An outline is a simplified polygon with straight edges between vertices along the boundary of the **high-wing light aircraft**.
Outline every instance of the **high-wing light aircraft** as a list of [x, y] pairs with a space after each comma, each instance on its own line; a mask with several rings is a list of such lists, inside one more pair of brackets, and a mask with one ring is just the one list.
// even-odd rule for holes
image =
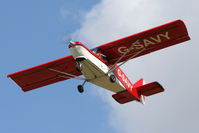
[[[163, 87], [157, 82], [147, 83], [149, 84], [144, 84], [143, 79], [141, 79], [135, 83], [131, 83], [120, 67], [122, 65], [131, 59], [147, 54], [151, 52], [165, 48], [185, 41], [190, 40], [186, 27], [182, 20], [175, 20], [175, 21], [162, 25], [140, 33], [133, 35], [114, 41], [101, 45], [95, 48], [90, 50], [84, 45], [80, 42], [70, 42], [68, 46], [72, 55], [67, 56], [50, 62], [46, 63], [27, 69], [8, 75], [14, 81], [21, 87], [24, 92], [28, 91], [57, 82], [65, 80], [72, 78], [82, 80], [84, 81], [82, 85], [78, 85], [78, 90], [81, 94], [84, 90], [83, 88], [86, 82], [89, 82], [106, 89], [116, 93], [111, 96], [117, 101], [117, 102], [123, 104], [134, 100], [145, 104], [145, 96], [153, 95], [164, 91]], [[81, 76], [83, 73], [84, 77]]]

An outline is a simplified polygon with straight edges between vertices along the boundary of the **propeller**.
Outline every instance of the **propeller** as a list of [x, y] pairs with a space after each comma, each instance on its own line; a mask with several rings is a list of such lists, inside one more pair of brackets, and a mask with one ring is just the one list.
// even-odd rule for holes
[[72, 42], [73, 39], [71, 34], [69, 35], [64, 36], [64, 38], [63, 39], [65, 44], [70, 44], [68, 43]]

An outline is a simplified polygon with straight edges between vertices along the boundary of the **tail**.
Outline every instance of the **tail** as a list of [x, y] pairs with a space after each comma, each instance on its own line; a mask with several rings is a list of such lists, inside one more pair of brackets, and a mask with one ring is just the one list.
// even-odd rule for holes
[[142, 79], [139, 80], [134, 84], [132, 89], [124, 90], [126, 91], [119, 92], [111, 96], [117, 101], [117, 102], [122, 104], [132, 101], [136, 100], [137, 101], [143, 104], [145, 104], [145, 96], [148, 96], [153, 95], [157, 93], [163, 92], [164, 90], [164, 88], [157, 82], [153, 82], [146, 84], [144, 84], [144, 80]]
[[[133, 89], [136, 88], [143, 86], [145, 84], [143, 78], [142, 78], [136, 82], [133, 86]], [[145, 104], [145, 96], [141, 94], [138, 94], [139, 98], [138, 102], [143, 103], [141, 104]], [[137, 92], [139, 93], [138, 90]]]

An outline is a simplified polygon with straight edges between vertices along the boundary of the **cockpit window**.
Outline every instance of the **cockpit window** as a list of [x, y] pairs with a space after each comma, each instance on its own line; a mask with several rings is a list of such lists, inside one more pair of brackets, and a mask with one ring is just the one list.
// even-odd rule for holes
[[97, 55], [99, 54], [99, 49], [97, 48], [92, 49], [90, 50]]
[[95, 48], [90, 50], [94, 53], [100, 58], [106, 62], [108, 62], [108, 60], [107, 56], [101, 53], [101, 50], [100, 52], [98, 48]]
[[106, 62], [108, 62], [108, 59], [106, 55], [105, 57], [105, 55], [101, 53], [100, 58], [102, 59]]

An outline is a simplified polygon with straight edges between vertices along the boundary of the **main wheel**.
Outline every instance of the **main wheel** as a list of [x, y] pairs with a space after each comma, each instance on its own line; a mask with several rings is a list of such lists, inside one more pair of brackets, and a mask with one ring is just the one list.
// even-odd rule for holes
[[113, 84], [114, 83], [116, 82], [116, 78], [115, 75], [110, 75], [110, 80]]
[[79, 92], [82, 93], [84, 92], [84, 89], [82, 85], [78, 85], [78, 87], [77, 87]]
[[79, 73], [80, 72], [82, 71], [82, 67], [80, 63], [77, 63], [76, 65], [76, 69]]

